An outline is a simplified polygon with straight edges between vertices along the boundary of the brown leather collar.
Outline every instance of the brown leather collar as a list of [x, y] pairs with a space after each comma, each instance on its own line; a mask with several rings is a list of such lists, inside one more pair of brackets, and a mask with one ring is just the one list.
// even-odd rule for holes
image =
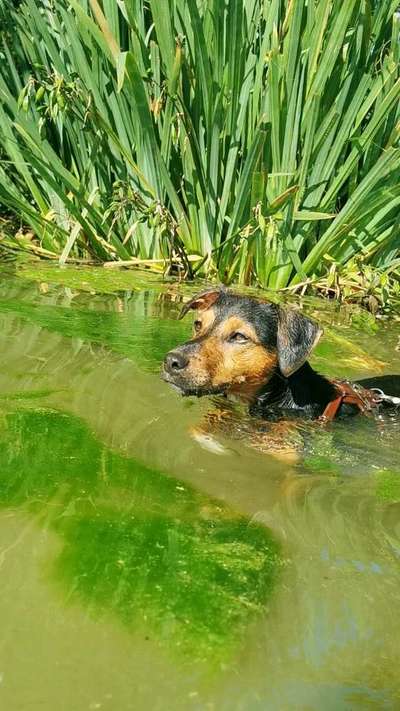
[[382, 400], [376, 392], [364, 388], [358, 385], [353, 385], [345, 381], [332, 380], [331, 382], [335, 387], [337, 395], [333, 400], [329, 402], [320, 418], [321, 421], [332, 421], [337, 415], [342, 404], [356, 405], [362, 414], [369, 414]]

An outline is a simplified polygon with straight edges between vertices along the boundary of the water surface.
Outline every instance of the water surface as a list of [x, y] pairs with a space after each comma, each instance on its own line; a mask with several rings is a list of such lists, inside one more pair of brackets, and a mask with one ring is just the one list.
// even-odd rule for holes
[[[372, 421], [361, 417], [327, 426], [306, 428], [301, 433], [301, 455], [297, 462], [286, 462], [253, 447], [249, 421], [239, 409], [232, 431], [217, 432], [213, 441], [195, 439], [192, 432], [217, 402], [182, 398], [158, 378], [164, 353], [190, 333], [190, 323], [176, 321], [181, 302], [191, 287], [163, 283], [156, 277], [129, 275], [119, 278], [117, 294], [97, 272], [94, 279], [79, 271], [41, 269], [16, 276], [3, 272], [0, 284], [0, 703], [6, 711], [39, 710], [134, 709], [319, 710], [400, 708], [398, 641], [400, 634], [400, 473], [399, 450], [400, 418]], [[314, 365], [332, 376], [355, 377], [399, 371], [399, 323], [377, 321], [357, 310], [306, 300], [305, 309], [324, 324], [326, 335], [314, 356]]]

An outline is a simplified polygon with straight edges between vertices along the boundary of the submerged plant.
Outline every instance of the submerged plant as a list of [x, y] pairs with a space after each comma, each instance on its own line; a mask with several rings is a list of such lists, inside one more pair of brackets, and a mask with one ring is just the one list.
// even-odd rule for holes
[[0, 73], [0, 201], [30, 226], [37, 238], [25, 248], [40, 247], [65, 262], [70, 256], [90, 256], [101, 261], [164, 259], [190, 276], [196, 271], [229, 282], [255, 283], [275, 288], [307, 284], [329, 272], [330, 262], [344, 266], [360, 254], [364, 262], [385, 271], [398, 256], [400, 94], [399, 49], [400, 16], [397, 0], [383, 0], [379, 3], [333, 0], [204, 0], [153, 0], [138, 3], [90, 0], [23, 0], [17, 11], [7, 11], [18, 31], [12, 34], [3, 26]]
[[59, 535], [63, 547], [51, 572], [67, 599], [84, 604], [95, 618], [110, 614], [136, 633], [139, 625], [160, 644], [186, 656], [188, 660], [219, 663], [231, 655], [242, 643], [249, 625], [265, 610], [282, 563], [278, 545], [266, 527], [254, 523], [180, 481], [116, 453], [101, 445], [78, 419], [48, 410], [26, 411], [22, 410], [7, 413], [0, 423], [0, 509], [22, 507], [26, 514], [35, 514], [36, 523], [49, 527]]

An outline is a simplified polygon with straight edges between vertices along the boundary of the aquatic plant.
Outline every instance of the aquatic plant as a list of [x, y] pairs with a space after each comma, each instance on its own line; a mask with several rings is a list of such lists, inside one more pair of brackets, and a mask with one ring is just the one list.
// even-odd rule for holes
[[400, 117], [399, 35], [400, 21], [396, 0], [346, 0], [225, 0], [174, 0], [138, 2], [107, 0], [23, 0], [16, 10], [2, 8], [10, 22], [3, 24], [0, 72], [0, 202], [30, 228], [16, 237], [21, 248], [65, 261], [70, 258], [90, 258], [104, 262], [146, 260], [188, 274], [218, 275], [225, 282], [257, 283], [274, 288], [305, 286], [329, 274], [332, 264], [347, 265], [359, 254], [364, 262], [385, 272], [398, 256], [400, 186], [398, 182]]
[[21, 509], [40, 525], [56, 532], [61, 542], [60, 554], [50, 569], [50, 580], [70, 602], [84, 605], [94, 618], [111, 615], [131, 631], [143, 629], [155, 642], [188, 659], [219, 664], [240, 647], [252, 622], [265, 611], [282, 563], [278, 544], [266, 527], [251, 522], [222, 503], [203, 494], [183, 482], [102, 446], [78, 418], [46, 409], [27, 411], [22, 409], [5, 411], [0, 420], [0, 509]]

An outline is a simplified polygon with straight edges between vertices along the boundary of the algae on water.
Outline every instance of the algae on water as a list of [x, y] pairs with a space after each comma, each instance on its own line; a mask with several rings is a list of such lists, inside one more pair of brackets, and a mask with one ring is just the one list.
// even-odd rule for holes
[[6, 415], [0, 433], [0, 507], [21, 507], [60, 536], [63, 548], [52, 569], [52, 578], [67, 591], [69, 599], [84, 604], [94, 616], [114, 615], [129, 629], [143, 623], [161, 644], [178, 649], [189, 658], [207, 661], [220, 661], [229, 656], [243, 639], [250, 623], [264, 610], [273, 589], [280, 562], [278, 545], [265, 527], [253, 524], [227, 507], [177, 480], [112, 451], [99, 443], [79, 419], [49, 410], [18, 411]]

